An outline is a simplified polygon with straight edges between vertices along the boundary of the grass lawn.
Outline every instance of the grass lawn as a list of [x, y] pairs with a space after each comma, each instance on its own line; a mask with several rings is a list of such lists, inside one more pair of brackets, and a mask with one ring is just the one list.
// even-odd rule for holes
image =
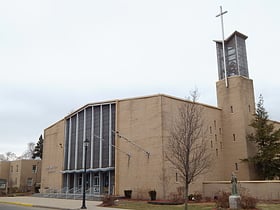
[[[120, 200], [117, 207], [116, 205], [115, 208], [129, 209], [138, 210], [182, 210], [184, 209], [184, 205], [155, 205], [149, 204], [145, 201], [136, 201]], [[203, 203], [195, 204], [197, 203], [192, 203], [190, 204], [189, 205], [189, 210], [211, 210], [215, 208], [215, 203]], [[280, 204], [258, 204], [257, 207], [258, 209], [265, 210], [280, 210]]]
[[[184, 209], [184, 205], [158, 205], [148, 204], [147, 201], [134, 201], [120, 200], [118, 204], [119, 205], [114, 208], [130, 209], [137, 210], [182, 210]], [[207, 204], [189, 204], [189, 210], [212, 210], [215, 206], [215, 204], [213, 203], [209, 203]]]
[[258, 204], [257, 207], [262, 210], [279, 210], [280, 208], [280, 204]]

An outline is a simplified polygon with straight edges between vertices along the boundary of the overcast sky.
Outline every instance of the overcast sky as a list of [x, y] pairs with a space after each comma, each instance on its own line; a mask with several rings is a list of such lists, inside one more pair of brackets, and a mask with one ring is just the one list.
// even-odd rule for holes
[[39, 0], [29, 1], [0, 0], [0, 154], [10, 151], [20, 155], [25, 151], [28, 142], [37, 142], [44, 129], [61, 119], [72, 111], [88, 103], [114, 99], [149, 95], [161, 93], [183, 98], [189, 95], [190, 90], [197, 88], [200, 93], [199, 102], [216, 106], [216, 97], [215, 84], [218, 79], [216, 52], [214, 40], [221, 40], [221, 30], [220, 19], [215, 17], [219, 12], [219, 5], [229, 12], [224, 17], [226, 38], [236, 30], [247, 35], [247, 53], [250, 77], [254, 80], [256, 102], [259, 95], [263, 94], [266, 109], [273, 120], [280, 120], [279, 74], [280, 44], [280, 0], [246, 0], [223, 1], [207, 0], [115, 0], [83, 1], [63, 0], [43, 1]]

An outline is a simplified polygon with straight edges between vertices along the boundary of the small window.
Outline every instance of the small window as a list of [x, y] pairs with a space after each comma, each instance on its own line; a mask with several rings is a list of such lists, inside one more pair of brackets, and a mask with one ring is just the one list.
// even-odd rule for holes
[[251, 107], [252, 106], [248, 105], [248, 111], [251, 112]]
[[235, 163], [235, 170], [238, 170], [238, 163]]
[[222, 151], [223, 146], [221, 141], [220, 144], [220, 148]]
[[236, 141], [236, 136], [237, 135], [233, 134], [233, 141]]
[[33, 179], [32, 178], [28, 178], [27, 181], [27, 186], [31, 187], [33, 184]]
[[222, 129], [220, 127], [219, 129], [219, 133], [221, 136], [222, 132]]
[[217, 134], [215, 134], [215, 142], [217, 142]]
[[212, 127], [210, 125], [210, 134], [212, 134]]
[[178, 182], [178, 173], [176, 171], [175, 178], [176, 182]]
[[37, 165], [32, 165], [32, 173], [36, 173], [37, 171]]
[[213, 141], [211, 141], [211, 148], [213, 148]]
[[230, 110], [232, 114], [233, 112], [233, 106], [230, 106]]

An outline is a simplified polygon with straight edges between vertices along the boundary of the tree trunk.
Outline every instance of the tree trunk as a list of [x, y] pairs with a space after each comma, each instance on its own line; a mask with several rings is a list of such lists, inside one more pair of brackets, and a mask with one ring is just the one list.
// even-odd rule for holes
[[188, 210], [188, 188], [189, 186], [186, 178], [185, 187], [185, 208], [183, 209]]

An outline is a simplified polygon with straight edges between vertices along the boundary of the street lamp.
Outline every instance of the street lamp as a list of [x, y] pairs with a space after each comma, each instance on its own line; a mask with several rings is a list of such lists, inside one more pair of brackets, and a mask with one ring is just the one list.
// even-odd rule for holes
[[87, 138], [84, 142], [84, 149], [85, 147], [84, 154], [84, 166], [83, 181], [83, 196], [82, 205], [81, 209], [87, 209], [85, 202], [86, 198], [85, 200], [86, 196], [86, 170], [87, 154], [87, 149], [89, 145], [89, 141]]

